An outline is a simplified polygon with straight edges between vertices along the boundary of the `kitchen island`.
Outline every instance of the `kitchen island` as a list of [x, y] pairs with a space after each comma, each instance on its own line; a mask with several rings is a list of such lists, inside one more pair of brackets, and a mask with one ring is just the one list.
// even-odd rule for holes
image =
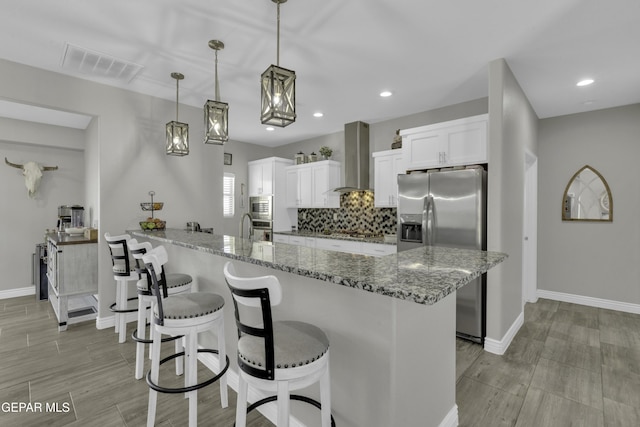
[[[254, 242], [239, 238], [178, 230], [129, 232], [137, 239], [165, 245], [170, 255], [169, 267], [193, 275], [197, 290], [220, 293], [227, 301], [225, 312], [227, 349], [230, 355], [235, 353], [237, 336], [230, 293], [224, 280], [222, 266], [229, 260], [236, 262], [239, 275], [276, 275], [282, 284], [284, 295], [283, 303], [273, 310], [275, 319], [295, 319], [310, 322], [325, 330], [331, 344], [332, 412], [339, 427], [379, 426], [457, 426], [457, 407], [455, 403], [455, 293], [457, 289], [506, 259], [506, 254], [435, 247], [426, 247], [381, 257], [342, 253], [280, 243]], [[318, 425], [320, 415], [304, 406], [293, 405], [293, 414], [301, 425]], [[231, 387], [237, 386], [237, 364], [233, 360], [229, 380]], [[306, 394], [318, 398], [318, 390], [312, 387]], [[213, 342], [212, 338], [204, 336], [202, 345], [206, 346]], [[275, 409], [264, 406], [266, 416]], [[250, 402], [262, 396], [249, 394]]]

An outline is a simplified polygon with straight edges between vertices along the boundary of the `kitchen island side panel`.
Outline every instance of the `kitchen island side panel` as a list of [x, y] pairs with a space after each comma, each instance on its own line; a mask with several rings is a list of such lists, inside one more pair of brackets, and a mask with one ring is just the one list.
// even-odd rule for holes
[[[417, 304], [239, 261], [234, 261], [241, 275], [253, 276], [273, 274], [278, 277], [283, 287], [284, 297], [282, 304], [274, 310], [274, 318], [300, 320], [320, 326], [328, 335], [330, 342], [330, 366], [332, 386], [332, 411], [337, 424], [343, 427], [387, 427], [393, 425], [439, 425], [445, 416], [455, 405], [455, 306], [451, 296], [433, 305]], [[231, 297], [225, 282], [222, 269], [228, 258], [173, 245], [165, 245], [169, 253], [168, 271], [184, 271], [194, 276], [196, 290], [216, 292], [225, 298], [225, 329], [227, 349], [235, 375], [238, 371], [236, 360], [237, 340]], [[293, 404], [293, 415], [304, 425], [311, 427], [319, 425], [319, 414], [315, 408]], [[215, 346], [214, 335], [201, 334], [201, 346]], [[300, 393], [319, 399], [319, 390], [316, 385]], [[238, 384], [230, 379], [230, 386], [235, 389]]]

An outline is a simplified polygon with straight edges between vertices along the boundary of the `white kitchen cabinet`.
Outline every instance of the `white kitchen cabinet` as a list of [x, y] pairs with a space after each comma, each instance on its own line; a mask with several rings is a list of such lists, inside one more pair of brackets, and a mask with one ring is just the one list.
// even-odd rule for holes
[[488, 163], [487, 140], [487, 132], [488, 114], [476, 116], [404, 130], [399, 133], [403, 139], [402, 150], [407, 170], [412, 170], [477, 164]]
[[249, 196], [273, 196], [272, 204], [273, 224], [273, 231], [286, 231], [290, 230], [292, 225], [296, 225], [297, 221], [297, 216], [288, 211], [286, 197], [286, 178], [285, 168], [293, 164], [293, 160], [276, 157], [262, 159], [248, 162]]
[[313, 248], [315, 245], [316, 239], [312, 237], [304, 236], [296, 236], [292, 235], [290, 236], [289, 237], [289, 243], [295, 245], [309, 247]]
[[289, 236], [287, 235], [279, 234], [275, 233], [277, 234], [273, 234], [272, 241], [275, 243], [289, 243]]
[[375, 207], [397, 207], [397, 201], [398, 192], [397, 181], [397, 175], [405, 172], [404, 167], [402, 150], [389, 150], [373, 153], [372, 156], [374, 160], [374, 187], [375, 191], [374, 204]]
[[295, 245], [302, 246], [306, 246], [306, 242], [305, 237], [299, 236], [295, 236], [291, 235], [293, 236], [289, 236], [289, 243]]
[[357, 254], [361, 253], [361, 246], [362, 242], [358, 241], [349, 241], [345, 240], [333, 239], [318, 238], [316, 241], [316, 248], [319, 249], [337, 251], [350, 253]]
[[286, 205], [288, 208], [311, 207], [312, 201], [311, 186], [312, 188], [312, 173], [311, 168], [299, 167], [304, 165], [300, 165], [295, 167], [287, 167], [286, 172]]
[[254, 196], [273, 195], [274, 190], [273, 185], [273, 174], [274, 166], [272, 158], [253, 161], [248, 163], [249, 189], [249, 196]]
[[292, 208], [335, 208], [339, 207], [339, 193], [332, 192], [331, 190], [340, 186], [341, 173], [339, 162], [329, 160], [286, 167], [286, 199], [287, 207]]
[[311, 163], [312, 167], [312, 207], [340, 208], [340, 203], [339, 193], [331, 191], [340, 186], [340, 162], [324, 161], [322, 162]]
[[97, 241], [81, 238], [58, 237], [57, 235], [53, 235], [47, 239], [47, 277], [49, 284], [49, 300], [58, 319], [59, 331], [67, 330], [67, 325], [96, 318], [95, 299], [92, 295], [98, 293], [98, 254]]
[[396, 245], [362, 242], [361, 252], [366, 255], [379, 256], [383, 256], [396, 253], [397, 249]]

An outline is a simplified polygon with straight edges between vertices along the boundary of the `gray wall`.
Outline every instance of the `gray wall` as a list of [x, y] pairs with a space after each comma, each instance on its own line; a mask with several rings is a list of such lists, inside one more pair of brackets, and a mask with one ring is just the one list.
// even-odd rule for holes
[[[640, 173], [637, 162], [640, 157], [640, 104], [540, 120], [539, 135], [539, 164], [541, 172], [539, 179], [539, 217], [538, 289], [635, 304], [640, 304], [640, 287], [638, 283], [640, 275], [640, 221], [637, 216], [640, 211], [640, 192], [638, 188]], [[576, 171], [587, 164], [599, 171], [607, 181], [612, 192], [613, 208], [613, 223], [561, 222], [561, 203], [564, 190], [569, 180]]]
[[[69, 204], [84, 204], [85, 198], [84, 138], [84, 131], [54, 126], [31, 123], [12, 119], [0, 118], [0, 183], [0, 233], [3, 237], [4, 242], [0, 247], [0, 270], [3, 278], [0, 282], [0, 292], [32, 287], [32, 270], [31, 255], [35, 248], [35, 244], [43, 242], [45, 229], [53, 229], [56, 225], [58, 206]], [[60, 170], [44, 172], [36, 197], [32, 199], [28, 196], [22, 171], [4, 164], [5, 156], [10, 162], [22, 164], [32, 161], [49, 166], [58, 166]]]
[[522, 257], [524, 196], [525, 150], [529, 150], [532, 154], [537, 155], [537, 118], [524, 93], [504, 60], [500, 59], [489, 63], [489, 162], [488, 185], [488, 250], [505, 252], [510, 256], [507, 260], [489, 272], [487, 278], [487, 337], [497, 341], [503, 338], [522, 312]]

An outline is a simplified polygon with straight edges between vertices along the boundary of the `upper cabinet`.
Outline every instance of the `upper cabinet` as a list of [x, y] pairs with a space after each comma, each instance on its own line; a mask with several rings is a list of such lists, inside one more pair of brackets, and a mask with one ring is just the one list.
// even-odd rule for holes
[[297, 216], [287, 210], [285, 197], [286, 191], [286, 181], [285, 168], [293, 164], [294, 160], [276, 157], [262, 159], [248, 162], [248, 168], [249, 196], [272, 196], [272, 215], [273, 213], [272, 225], [274, 231], [286, 231], [290, 230], [291, 226], [297, 224]]
[[311, 201], [312, 173], [311, 168], [299, 165], [294, 167], [287, 167], [285, 172], [286, 178], [286, 198], [285, 200], [287, 208], [306, 207], [311, 207]]
[[273, 195], [274, 191], [274, 170], [275, 158], [269, 158], [248, 162], [248, 169], [249, 191], [249, 196], [258, 196]]
[[456, 166], [474, 164], [488, 163], [487, 146], [487, 132], [488, 114], [481, 115], [404, 130], [399, 133], [403, 139], [402, 149], [406, 164], [407, 170], [423, 169]]
[[397, 202], [398, 191], [397, 182], [397, 175], [405, 172], [404, 167], [402, 150], [401, 149], [376, 152], [372, 154], [374, 161], [374, 187], [375, 191], [374, 204], [375, 207], [397, 207]]
[[286, 203], [288, 208], [335, 208], [339, 207], [339, 193], [330, 191], [340, 186], [341, 176], [340, 163], [335, 161], [328, 160], [286, 167]]

